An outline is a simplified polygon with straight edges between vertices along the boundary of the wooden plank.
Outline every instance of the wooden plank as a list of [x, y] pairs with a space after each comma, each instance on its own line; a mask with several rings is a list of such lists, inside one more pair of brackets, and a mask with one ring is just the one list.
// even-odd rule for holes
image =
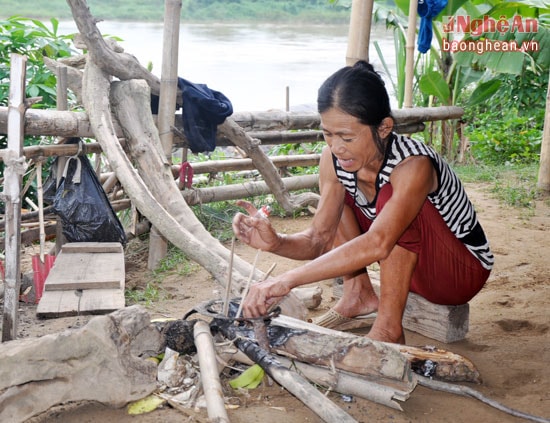
[[[434, 304], [417, 294], [409, 293], [403, 319], [403, 327], [408, 330], [415, 332], [427, 337], [441, 342], [448, 343], [456, 342], [465, 338], [469, 329], [469, 304], [456, 305], [456, 306]], [[372, 325], [372, 319], [358, 319], [337, 328], [340, 330], [349, 330]], [[377, 294], [379, 294], [380, 286], [379, 272], [368, 271], [373, 285]], [[339, 298], [342, 294], [342, 285], [335, 284], [333, 291], [334, 297]]]
[[37, 317], [57, 317], [72, 316], [86, 314], [105, 314], [125, 307], [125, 302], [124, 291], [120, 289], [91, 289], [85, 290], [45, 291], [37, 307]]
[[78, 253], [66, 254], [63, 247], [62, 253], [58, 257], [54, 266], [51, 270], [46, 281], [45, 286], [46, 291], [56, 290], [89, 289], [95, 289], [99, 288], [108, 289], [124, 289], [124, 280], [125, 276], [124, 267], [124, 255], [117, 253]]
[[123, 253], [123, 248], [121, 244], [117, 242], [74, 242], [64, 244], [62, 249], [62, 253]]

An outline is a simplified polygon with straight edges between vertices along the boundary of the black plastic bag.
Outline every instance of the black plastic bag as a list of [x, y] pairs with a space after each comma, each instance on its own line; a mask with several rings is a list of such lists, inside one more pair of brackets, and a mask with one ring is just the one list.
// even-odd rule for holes
[[[63, 234], [69, 242], [118, 242], [124, 245], [127, 241], [124, 229], [113, 209], [87, 157], [82, 156], [68, 158], [63, 174], [52, 201], [53, 211], [61, 218], [63, 229]], [[45, 185], [45, 191], [51, 193], [52, 189], [48, 184], [55, 182], [55, 171], [53, 171], [58, 165], [54, 162], [49, 180]]]

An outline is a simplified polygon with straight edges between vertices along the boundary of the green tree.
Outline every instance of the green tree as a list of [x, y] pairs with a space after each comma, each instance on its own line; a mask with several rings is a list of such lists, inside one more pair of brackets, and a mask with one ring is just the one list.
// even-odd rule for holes
[[[55, 59], [70, 56], [72, 52], [70, 45], [70, 37], [57, 34], [58, 22], [55, 18], [50, 20], [51, 28], [38, 20], [15, 16], [0, 22], [0, 105], [6, 106], [9, 98], [10, 72], [10, 59], [13, 52], [27, 57], [26, 97], [41, 97], [42, 99], [33, 105], [34, 108], [56, 108], [56, 77], [44, 64], [43, 56]], [[25, 145], [35, 145], [43, 141], [41, 137], [25, 137]], [[7, 137], [0, 134], [0, 148], [7, 148]], [[28, 192], [28, 196], [35, 197], [34, 189], [32, 186]], [[0, 170], [3, 176], [4, 165], [1, 161]]]
[[[535, 0], [508, 2], [493, 0], [482, 2], [474, 0], [450, 0], [444, 10], [434, 19], [433, 26], [434, 39], [430, 50], [425, 54], [417, 54], [415, 66], [415, 103], [419, 106], [442, 105], [463, 105], [470, 107], [488, 102], [491, 97], [498, 94], [507, 107], [511, 107], [515, 97], [532, 98], [539, 97], [539, 84], [521, 84], [521, 92], [505, 96], [513, 79], [524, 79], [527, 74], [530, 81], [539, 81], [549, 74], [550, 58], [549, 10], [542, 2]], [[396, 91], [401, 105], [404, 83], [405, 29], [407, 25], [408, 0], [396, 0], [397, 9], [382, 5], [377, 8], [377, 19], [385, 21], [387, 25], [394, 28], [396, 44], [397, 66], [397, 74]], [[467, 33], [448, 27], [450, 18], [459, 16], [473, 20], [493, 19], [496, 23], [500, 20], [513, 23], [516, 16], [524, 22], [537, 22], [536, 31], [496, 31], [479, 33], [470, 26]], [[498, 40], [504, 43], [516, 42], [518, 46], [527, 45], [533, 48], [513, 53], [508, 51], [492, 52], [466, 52], [454, 51], [450, 46], [464, 45], [469, 42], [478, 43], [490, 43]], [[456, 151], [452, 138], [441, 142], [442, 152], [450, 159], [454, 158]], [[456, 132], [452, 127], [450, 133]]]
[[27, 57], [27, 70], [26, 93], [28, 97], [42, 97], [42, 100], [33, 107], [48, 108], [56, 107], [56, 78], [46, 67], [43, 60], [44, 56], [54, 59], [71, 56], [72, 52], [70, 45], [70, 36], [57, 34], [58, 22], [55, 18], [50, 20], [51, 28], [47, 27], [44, 23], [38, 20], [15, 16], [0, 22], [0, 105], [7, 105], [9, 82], [10, 57], [13, 52]]

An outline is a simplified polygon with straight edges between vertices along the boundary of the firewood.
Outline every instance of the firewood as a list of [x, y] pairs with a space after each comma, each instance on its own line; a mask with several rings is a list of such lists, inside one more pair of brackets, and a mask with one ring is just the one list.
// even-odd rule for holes
[[326, 422], [333, 422], [352, 423], [357, 421], [354, 418], [340, 408], [327, 398], [297, 373], [289, 370], [282, 365], [277, 361], [276, 357], [262, 349], [254, 342], [247, 338], [241, 337], [237, 329], [229, 319], [222, 321], [218, 321], [217, 327], [226, 338], [233, 340], [236, 346], [252, 360], [261, 366], [268, 375], [300, 400]]
[[[295, 357], [302, 361], [317, 364], [331, 365], [330, 356], [334, 355], [337, 359], [335, 366], [340, 369], [380, 378], [387, 377], [399, 380], [399, 373], [407, 371], [402, 365], [401, 359], [405, 360], [410, 367], [420, 372], [425, 373], [422, 367], [429, 359], [434, 367], [430, 375], [436, 379], [455, 382], [460, 381], [477, 383], [481, 381], [479, 372], [473, 363], [467, 358], [442, 349], [427, 347], [423, 348], [371, 341], [366, 342], [364, 337], [321, 327], [282, 315], [273, 320], [272, 325], [290, 328], [304, 333], [294, 335], [283, 344], [276, 347], [277, 352]], [[342, 356], [342, 350], [347, 344], [355, 347]], [[390, 360], [394, 360], [391, 366], [387, 364]], [[405, 374], [401, 379], [405, 381]]]

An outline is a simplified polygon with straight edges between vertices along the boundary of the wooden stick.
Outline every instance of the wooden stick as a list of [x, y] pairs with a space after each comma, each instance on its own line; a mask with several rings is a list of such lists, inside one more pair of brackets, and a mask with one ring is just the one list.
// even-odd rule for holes
[[486, 404], [505, 413], [513, 416], [540, 423], [549, 423], [550, 419], [548, 419], [523, 412], [506, 406], [485, 396], [477, 390], [475, 390], [468, 386], [456, 385], [449, 383], [438, 381], [417, 375], [418, 384], [431, 389], [477, 399]]
[[26, 197], [25, 200], [26, 203], [30, 205], [33, 210], [34, 211], [38, 211], [38, 207], [30, 198]]
[[37, 178], [37, 191], [38, 201], [39, 223], [39, 233], [40, 255], [40, 259], [41, 263], [44, 263], [44, 253], [46, 236], [45, 233], [44, 214], [43, 197], [42, 174], [42, 162], [38, 161], [36, 165], [37, 169], [36, 180]]
[[223, 304], [223, 315], [226, 316], [228, 315], [229, 303], [229, 297], [231, 292], [233, 261], [235, 249], [235, 241], [236, 239], [234, 235], [232, 238], [230, 255], [229, 259], [228, 270], [228, 277], [225, 294]]
[[217, 369], [217, 365], [214, 344], [208, 324], [205, 321], [199, 320], [194, 324], [194, 339], [197, 350], [201, 375], [201, 379], [207, 406], [208, 417], [212, 422], [225, 423], [230, 421], [225, 408], [222, 388]]
[[261, 250], [257, 250], [250, 275], [248, 280], [243, 291], [240, 304], [236, 314], [234, 318], [239, 318], [241, 314], [244, 301], [248, 292], [254, 273], [255, 273], [257, 261]]

